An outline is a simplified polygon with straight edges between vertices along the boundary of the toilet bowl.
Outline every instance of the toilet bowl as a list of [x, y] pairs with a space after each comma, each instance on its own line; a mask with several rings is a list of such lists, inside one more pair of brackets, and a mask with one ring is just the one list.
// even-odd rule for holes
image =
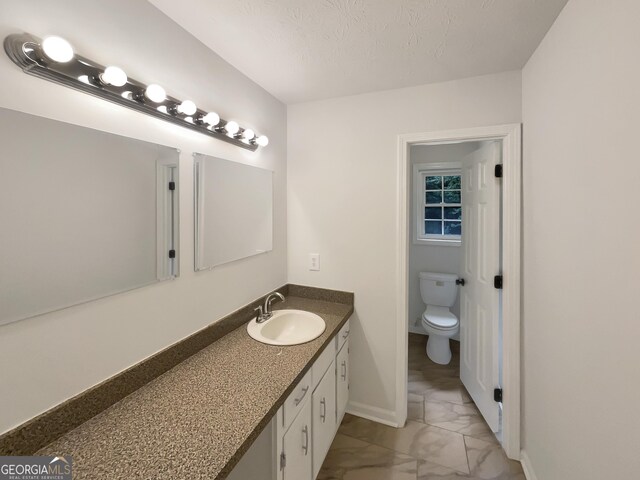
[[445, 365], [451, 361], [451, 351], [449, 340], [459, 332], [459, 319], [449, 310], [454, 303], [457, 296], [458, 287], [456, 283], [457, 275], [428, 272], [420, 272], [420, 287], [422, 298], [427, 306], [422, 316], [422, 326], [429, 335], [426, 350], [427, 355], [433, 362]]
[[429, 305], [422, 316], [422, 325], [429, 335], [426, 352], [429, 358], [436, 363], [441, 364], [448, 364], [452, 357], [449, 340], [459, 332], [459, 321], [457, 317], [449, 311], [449, 308]]

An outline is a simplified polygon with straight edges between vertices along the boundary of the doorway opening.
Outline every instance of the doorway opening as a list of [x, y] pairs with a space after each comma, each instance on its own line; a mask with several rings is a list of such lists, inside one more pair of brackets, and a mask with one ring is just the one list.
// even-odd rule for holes
[[463, 410], [467, 428], [479, 435], [495, 436], [511, 459], [520, 459], [520, 197], [520, 124], [458, 131], [406, 135], [400, 136], [398, 166], [399, 191], [398, 346], [397, 426], [422, 415], [422, 421], [437, 422], [443, 408]]

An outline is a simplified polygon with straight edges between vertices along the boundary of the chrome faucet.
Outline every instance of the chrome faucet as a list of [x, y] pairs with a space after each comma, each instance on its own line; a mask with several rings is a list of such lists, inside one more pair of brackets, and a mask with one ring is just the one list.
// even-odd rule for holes
[[264, 306], [261, 305], [254, 309], [254, 310], [258, 312], [256, 318], [256, 323], [262, 323], [268, 320], [273, 316], [273, 312], [271, 308], [271, 303], [277, 299], [281, 301], [285, 301], [285, 297], [281, 293], [277, 292], [273, 292], [266, 297], [264, 304]]

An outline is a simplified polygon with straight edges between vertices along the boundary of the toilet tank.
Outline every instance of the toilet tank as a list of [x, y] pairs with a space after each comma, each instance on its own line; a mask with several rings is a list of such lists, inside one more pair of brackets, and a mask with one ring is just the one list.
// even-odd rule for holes
[[420, 272], [419, 276], [420, 280], [420, 289], [423, 302], [428, 305], [447, 307], [452, 307], [456, 300], [458, 289], [456, 282], [458, 276], [454, 274], [450, 274], [430, 272]]

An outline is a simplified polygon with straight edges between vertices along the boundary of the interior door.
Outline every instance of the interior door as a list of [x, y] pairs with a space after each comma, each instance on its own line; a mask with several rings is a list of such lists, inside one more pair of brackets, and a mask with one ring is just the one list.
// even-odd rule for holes
[[493, 432], [500, 430], [500, 405], [494, 401], [494, 389], [500, 385], [500, 303], [499, 290], [494, 287], [494, 276], [500, 274], [500, 179], [495, 177], [494, 169], [501, 159], [501, 142], [493, 141], [487, 143], [463, 159], [462, 190], [462, 270], [465, 283], [460, 289], [461, 329], [461, 355], [460, 378]]

